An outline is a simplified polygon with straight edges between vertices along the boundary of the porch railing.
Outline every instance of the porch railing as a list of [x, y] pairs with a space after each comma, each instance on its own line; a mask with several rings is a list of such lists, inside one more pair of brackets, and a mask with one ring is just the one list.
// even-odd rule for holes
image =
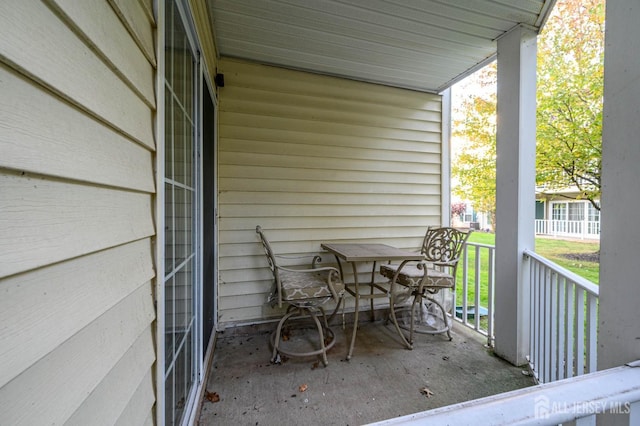
[[464, 249], [458, 274], [457, 284], [458, 288], [455, 307], [455, 319], [466, 326], [471, 328], [487, 337], [487, 345], [492, 346], [494, 334], [493, 324], [495, 269], [495, 247], [491, 245], [468, 242]]
[[[626, 365], [564, 380], [535, 386], [417, 413], [380, 422], [376, 425], [469, 425], [479, 424], [479, 418], [495, 426], [520, 425], [557, 425], [572, 421], [580, 425], [595, 425], [596, 415], [604, 413], [621, 421], [614, 424], [634, 426], [640, 424], [640, 360]], [[608, 421], [602, 424], [612, 423]]]
[[530, 285], [530, 350], [529, 363], [535, 377], [541, 384], [596, 371], [597, 354], [597, 315], [599, 291], [598, 286], [527, 249], [524, 254], [524, 274]]
[[547, 220], [535, 219], [535, 233], [539, 235], [561, 236], [585, 239], [595, 239], [599, 238], [600, 232], [600, 221], [592, 221], [552, 220]]

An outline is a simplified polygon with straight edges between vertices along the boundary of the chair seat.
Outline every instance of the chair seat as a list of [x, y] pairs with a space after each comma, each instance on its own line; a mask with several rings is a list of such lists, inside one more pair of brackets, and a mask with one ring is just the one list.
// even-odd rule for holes
[[[333, 296], [327, 284], [326, 274], [304, 273], [293, 272], [279, 269], [279, 274], [282, 285], [282, 300], [287, 301], [292, 301], [306, 299], [328, 298]], [[333, 283], [335, 291], [339, 294], [344, 291], [344, 284], [339, 281]]]
[[[398, 284], [409, 287], [419, 287], [424, 276], [425, 270], [419, 268], [415, 265], [406, 264], [402, 269], [396, 281]], [[449, 288], [455, 287], [454, 286], [455, 281], [452, 275], [436, 269], [428, 268], [427, 271], [427, 278], [424, 285], [428, 287]], [[380, 273], [385, 277], [392, 280], [400, 265], [389, 264], [380, 266]]]

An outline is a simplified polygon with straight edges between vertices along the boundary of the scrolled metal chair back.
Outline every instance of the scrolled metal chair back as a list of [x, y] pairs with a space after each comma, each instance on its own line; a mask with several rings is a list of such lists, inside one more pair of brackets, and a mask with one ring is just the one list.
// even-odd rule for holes
[[429, 227], [424, 239], [421, 251], [427, 262], [457, 262], [461, 255], [465, 243], [471, 232], [466, 232], [450, 227]]

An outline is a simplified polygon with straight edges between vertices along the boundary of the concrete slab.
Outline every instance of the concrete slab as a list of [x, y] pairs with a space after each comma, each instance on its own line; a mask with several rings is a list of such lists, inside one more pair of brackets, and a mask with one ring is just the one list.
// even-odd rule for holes
[[[351, 328], [342, 329], [340, 325], [332, 326], [338, 341], [328, 354], [329, 364], [325, 369], [317, 357], [303, 358], [291, 358], [279, 365], [270, 364], [269, 332], [257, 331], [245, 334], [227, 333], [218, 335], [209, 378], [206, 391], [219, 394], [219, 402], [204, 400], [199, 418], [199, 425], [359, 425], [474, 399], [533, 385], [533, 379], [522, 373], [522, 369], [511, 365], [493, 355], [492, 351], [483, 345], [486, 341], [484, 337], [460, 325], [454, 327], [454, 339], [450, 342], [443, 336], [417, 335], [413, 350], [405, 349], [391, 324], [385, 325], [383, 321], [361, 323], [352, 361], [345, 361]], [[432, 393], [428, 398], [425, 389]]]

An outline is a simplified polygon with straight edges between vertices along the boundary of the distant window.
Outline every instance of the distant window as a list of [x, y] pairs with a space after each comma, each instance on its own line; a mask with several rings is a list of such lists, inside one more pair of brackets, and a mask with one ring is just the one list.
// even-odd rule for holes
[[568, 220], [573, 221], [583, 221], [585, 218], [585, 202], [569, 202], [568, 205]]
[[567, 218], [567, 211], [566, 213], [567, 208], [566, 203], [553, 203], [552, 206], [552, 219], [555, 220], [566, 220]]

